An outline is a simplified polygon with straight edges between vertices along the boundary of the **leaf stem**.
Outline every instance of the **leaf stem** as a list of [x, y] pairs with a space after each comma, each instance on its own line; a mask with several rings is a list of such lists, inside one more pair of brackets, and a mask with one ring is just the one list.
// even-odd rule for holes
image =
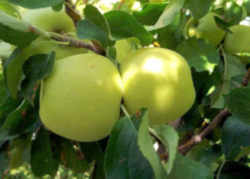
[[127, 116], [129, 118], [130, 118], [130, 114], [128, 112], [126, 108], [122, 103], [120, 106], [122, 110], [126, 117]]

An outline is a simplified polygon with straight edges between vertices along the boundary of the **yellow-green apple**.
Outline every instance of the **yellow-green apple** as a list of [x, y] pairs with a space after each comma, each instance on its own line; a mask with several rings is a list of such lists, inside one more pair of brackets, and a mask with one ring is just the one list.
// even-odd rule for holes
[[75, 27], [73, 22], [71, 18], [63, 11], [65, 10], [58, 11], [54, 11], [50, 8], [42, 8], [40, 9], [28, 10], [23, 13], [22, 19], [27, 22], [40, 28], [46, 31], [53, 32], [63, 33], [67, 33], [75, 31]]
[[[250, 63], [250, 26], [242, 25], [237, 25], [233, 26], [229, 29], [233, 32], [231, 33], [227, 33], [225, 40], [224, 45], [225, 50], [230, 53], [236, 55], [242, 55], [241, 57], [240, 57], [243, 63]], [[244, 56], [245, 53], [246, 56]]]
[[136, 50], [136, 46], [138, 42], [137, 41], [135, 38], [130, 38], [128, 39], [124, 39], [116, 41], [115, 47], [116, 49], [116, 58], [119, 63], [121, 63], [128, 55], [129, 54]]
[[56, 61], [52, 74], [42, 82], [40, 96], [40, 118], [44, 125], [53, 132], [66, 138], [78, 141], [90, 142], [99, 140], [109, 135], [114, 124], [119, 119], [120, 109], [120, 105], [122, 94], [122, 87], [120, 75], [114, 64], [105, 57], [92, 53], [87, 53], [69, 57]]
[[179, 118], [189, 110], [193, 104], [195, 99], [195, 91], [189, 66], [184, 58], [177, 53], [171, 50], [160, 48], [144, 48], [139, 50], [127, 57], [127, 59], [121, 65], [121, 71], [124, 89], [124, 103], [130, 113], [135, 113], [142, 108], [148, 108], [149, 112], [149, 117], [151, 121], [151, 124], [161, 124], [173, 121]]
[[217, 15], [214, 13], [208, 13], [208, 14], [201, 18], [197, 27], [195, 28], [190, 28], [189, 32], [189, 36], [194, 36], [198, 38], [202, 38], [202, 39], [206, 40], [213, 45], [216, 46], [222, 41], [225, 35], [225, 34], [224, 30], [220, 29], [217, 25], [214, 18]]

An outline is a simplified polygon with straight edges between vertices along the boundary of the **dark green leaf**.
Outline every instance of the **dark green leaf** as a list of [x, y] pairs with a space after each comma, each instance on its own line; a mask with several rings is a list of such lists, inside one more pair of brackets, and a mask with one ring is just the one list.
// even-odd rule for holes
[[145, 25], [154, 25], [164, 10], [167, 4], [165, 3], [148, 3], [143, 6], [142, 10], [138, 11], [134, 11], [133, 14], [137, 20], [141, 23]]
[[36, 117], [37, 116], [33, 114], [34, 112], [28, 102], [24, 101], [15, 109], [16, 110], [10, 112], [7, 117], [0, 129], [0, 144], [6, 141], [21, 135], [25, 133], [31, 132], [35, 130], [39, 125], [39, 123]]
[[25, 98], [32, 104], [33, 104], [34, 96], [37, 86], [41, 80], [49, 76], [49, 75], [52, 71], [55, 59], [55, 53], [53, 52], [47, 55], [45, 54], [43, 54], [32, 56], [25, 62], [23, 66], [23, 70], [25, 77], [24, 81], [22, 83], [22, 93]]
[[142, 121], [139, 128], [138, 135], [138, 144], [141, 151], [145, 157], [146, 157], [154, 171], [155, 178], [163, 179], [167, 178], [167, 175], [162, 164], [161, 163], [160, 159], [157, 154], [154, 148], [153, 147], [153, 142], [151, 137], [149, 133], [149, 125], [148, 112], [146, 111], [142, 116]]
[[28, 137], [22, 137], [12, 140], [10, 144], [9, 155], [9, 165], [11, 169], [13, 169], [21, 166], [25, 161], [28, 162], [30, 161], [30, 156], [31, 142], [31, 138], [30, 136]]
[[211, 146], [207, 140], [204, 140], [204, 141], [196, 146], [191, 150], [189, 152], [187, 155], [190, 159], [194, 160], [201, 163], [205, 165], [210, 169], [213, 171], [216, 171], [219, 166], [219, 165], [217, 162], [218, 159], [222, 154], [221, 150], [219, 150], [215, 147]]
[[98, 142], [95, 142], [91, 143], [80, 143], [80, 146], [81, 150], [86, 158], [86, 160], [90, 163], [94, 161], [95, 161], [95, 168], [91, 175], [93, 179], [103, 179], [105, 178], [104, 167], [104, 153], [101, 148], [100, 144], [96, 143]]
[[4, 41], [20, 47], [23, 47], [27, 46], [34, 40], [39, 36], [37, 35], [30, 30], [30, 25], [23, 22], [13, 17], [8, 15], [2, 11], [0, 11], [0, 39], [4, 40]]
[[3, 175], [5, 171], [6, 170], [7, 170], [9, 165], [7, 152], [3, 151], [5, 150], [0, 150], [0, 178], [1, 178], [5, 177]]
[[79, 22], [77, 28], [77, 34], [79, 38], [92, 40], [96, 40], [98, 41], [105, 47], [112, 45], [114, 43], [110, 38], [110, 31], [109, 26], [106, 19], [105, 18], [98, 10], [98, 9], [91, 5], [87, 5], [84, 11], [85, 17], [85, 19]]
[[106, 12], [105, 16], [108, 21], [110, 25], [111, 31], [112, 36], [117, 39], [127, 38], [132, 37], [136, 37], [140, 40], [143, 45], [147, 45], [151, 43], [153, 40], [153, 35], [147, 31], [146, 30], [133, 16], [125, 12], [119, 11], [111, 11], [107, 13]]
[[62, 161], [65, 167], [66, 167], [72, 170], [77, 173], [84, 173], [88, 168], [88, 163], [85, 159], [84, 154], [82, 154], [79, 148], [74, 146], [69, 140], [63, 140], [62, 138], [61, 143], [61, 151]]
[[8, 90], [10, 94], [13, 98], [17, 98], [19, 88], [20, 88], [23, 73], [22, 70], [22, 66], [26, 59], [22, 58], [21, 54], [22, 52], [22, 50], [20, 49], [16, 49], [11, 55], [8, 60], [4, 63], [4, 70], [5, 82]]
[[170, 173], [173, 167], [173, 166], [175, 159], [177, 151], [178, 144], [179, 138], [178, 134], [177, 133], [173, 127], [165, 125], [159, 125], [161, 126], [156, 126], [153, 128], [156, 135], [161, 142], [168, 150], [168, 161], [165, 167], [167, 172]]
[[134, 178], [138, 179], [142, 179], [146, 178], [149, 179], [153, 178], [153, 173], [151, 168], [147, 160], [143, 156], [138, 147], [137, 142], [137, 131], [130, 119], [124, 117], [117, 122], [112, 131], [111, 134], [106, 151], [105, 158], [105, 167], [106, 177], [109, 179], [134, 179]]
[[223, 151], [225, 154], [227, 159], [230, 160], [234, 160], [238, 155], [244, 147], [249, 147], [250, 145], [250, 139], [249, 141], [250, 135], [250, 125], [247, 124], [238, 119], [237, 117], [233, 116], [229, 118], [228, 118], [226, 122], [224, 123], [222, 133], [222, 147]]
[[233, 89], [226, 97], [225, 95], [226, 106], [230, 111], [236, 117], [240, 120], [250, 125], [250, 117], [249, 119], [250, 113], [250, 107], [249, 109], [250, 103], [250, 88], [246, 88], [242, 87], [244, 88], [239, 88]]
[[111, 58], [112, 63], [113, 61], [115, 65], [116, 64], [118, 63], [116, 60], [116, 48], [113, 46], [111, 46], [107, 48], [106, 51], [106, 55], [110, 60]]
[[64, 0], [9, 0], [10, 2], [23, 7], [28, 8], [34, 9], [37, 8], [41, 8], [45, 7], [54, 6], [64, 2]]
[[192, 160], [187, 157], [181, 156], [183, 155], [178, 154], [176, 160], [175, 159], [175, 164], [173, 169], [169, 176], [168, 175], [167, 179], [213, 179], [213, 174], [210, 170], [209, 168], [208, 168], [204, 165], [203, 164]]
[[186, 4], [186, 7], [190, 9], [194, 18], [198, 19], [202, 17], [208, 12], [210, 7], [214, 0], [201, 0], [203, 1], [197, 0], [187, 0], [185, 6]]
[[59, 161], [55, 159], [55, 155], [52, 150], [51, 143], [50, 139], [49, 132], [42, 128], [41, 128], [37, 134], [36, 139], [32, 142], [31, 151], [31, 167], [32, 171], [36, 176], [41, 177], [47, 174], [54, 176], [56, 173], [59, 165]]
[[177, 48], [177, 51], [185, 57], [190, 66], [194, 67], [198, 72], [205, 71], [207, 71], [212, 72], [214, 69], [218, 64], [220, 60], [220, 58], [218, 50], [216, 50], [216, 48], [206, 42], [202, 40], [200, 40], [193, 38], [191, 38], [187, 40], [182, 42]]

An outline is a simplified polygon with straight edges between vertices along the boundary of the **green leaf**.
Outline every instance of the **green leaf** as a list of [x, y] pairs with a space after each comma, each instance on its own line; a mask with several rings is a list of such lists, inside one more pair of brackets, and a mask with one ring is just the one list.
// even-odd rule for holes
[[9, 157], [9, 165], [11, 169], [17, 168], [21, 166], [25, 161], [28, 162], [30, 161], [30, 156], [31, 142], [31, 138], [30, 136], [28, 137], [22, 137], [15, 139], [10, 142]]
[[197, 145], [191, 150], [188, 152], [187, 157], [188, 157], [193, 160], [194, 160], [203, 164], [213, 171], [215, 172], [218, 169], [219, 165], [217, 162], [219, 158], [222, 154], [221, 150], [220, 150], [215, 147], [211, 146], [207, 140], [204, 140], [203, 142]]
[[79, 38], [92, 40], [96, 40], [100, 42], [105, 48], [115, 43], [110, 39], [110, 29], [106, 19], [105, 18], [98, 10], [98, 9], [91, 5], [87, 5], [84, 11], [85, 17], [85, 19], [79, 22], [77, 26], [77, 34]]
[[185, 57], [190, 66], [195, 68], [198, 72], [206, 71], [213, 72], [215, 68], [218, 64], [220, 60], [220, 56], [218, 50], [216, 50], [216, 48], [204, 41], [199, 39], [191, 38], [187, 40], [182, 42], [177, 48], [177, 51]]
[[210, 7], [214, 0], [201, 0], [203, 1], [197, 0], [187, 0], [185, 5], [187, 8], [191, 10], [192, 14], [194, 17], [194, 18], [198, 19], [202, 17], [208, 12]]
[[131, 15], [125, 12], [119, 11], [111, 11], [107, 13], [106, 12], [105, 16], [109, 24], [111, 29], [111, 33], [114, 38], [118, 40], [119, 39], [127, 38], [132, 37], [137, 37], [143, 45], [147, 45], [153, 42], [153, 35], [149, 32]]
[[116, 65], [118, 63], [116, 59], [116, 48], [113, 46], [109, 46], [106, 50], [106, 57], [107, 57]]
[[176, 16], [180, 11], [183, 6], [184, 6], [185, 0], [170, 0], [168, 5], [166, 7], [164, 11], [154, 26], [154, 29], [157, 29], [162, 28], [170, 24], [175, 20]]
[[101, 148], [100, 144], [96, 142], [92, 142], [94, 143], [80, 143], [80, 148], [84, 155], [87, 161], [90, 163], [94, 161], [95, 163], [95, 167], [93, 172], [92, 173], [91, 177], [95, 179], [103, 179], [105, 178], [104, 165], [104, 153]]
[[38, 131], [38, 132], [34, 141], [32, 141], [31, 152], [31, 167], [32, 171], [36, 176], [41, 177], [47, 174], [53, 176], [56, 174], [59, 165], [59, 161], [57, 159], [56, 161], [55, 155], [52, 150], [50, 139], [49, 132], [42, 128]]
[[23, 78], [23, 73], [22, 69], [23, 63], [28, 59], [23, 58], [22, 55], [22, 50], [18, 48], [13, 52], [9, 58], [5, 61], [4, 66], [4, 71], [5, 81], [8, 91], [13, 98], [17, 98], [18, 94], [18, 90], [20, 89], [21, 82]]
[[133, 16], [137, 19], [137, 21], [145, 25], [154, 25], [164, 10], [167, 4], [165, 3], [148, 3], [143, 6], [142, 10], [133, 12]]
[[33, 104], [34, 96], [37, 86], [41, 80], [49, 76], [49, 75], [52, 71], [55, 59], [55, 53], [53, 52], [49, 54], [41, 54], [33, 56], [32, 56], [25, 62], [23, 66], [23, 70], [25, 77], [25, 78], [22, 83], [22, 91], [21, 91], [24, 97], [32, 104]]
[[[213, 103], [214, 103], [213, 107], [218, 108], [223, 108], [224, 106], [225, 101], [224, 100], [224, 95], [228, 94], [230, 91], [231, 90], [237, 87], [237, 88], [242, 86], [238, 83], [234, 79], [236, 78], [234, 77], [245, 75], [246, 71], [245, 65], [241, 63], [240, 59], [239, 59], [235, 56], [228, 54], [224, 54], [224, 68], [223, 79], [217, 88], [216, 94], [216, 98]], [[243, 77], [240, 77], [240, 83], [242, 82]]]
[[227, 159], [230, 160], [234, 160], [239, 154], [244, 147], [250, 147], [250, 139], [249, 141], [250, 135], [250, 125], [247, 124], [240, 120], [235, 116], [231, 116], [233, 117], [228, 118], [226, 122], [224, 123], [222, 131], [222, 149], [225, 154]]
[[161, 142], [168, 150], [168, 161], [166, 165], [165, 166], [167, 173], [169, 174], [171, 171], [172, 170], [176, 155], [177, 151], [179, 137], [178, 134], [173, 127], [165, 125], [159, 125], [161, 126], [156, 126], [153, 128], [156, 135]]
[[78, 147], [74, 146], [69, 140], [62, 139], [61, 142], [61, 146], [60, 144], [61, 150], [62, 161], [64, 165], [64, 166], [72, 170], [77, 173], [84, 173], [88, 168], [88, 163]]
[[112, 131], [109, 140], [108, 145], [106, 149], [105, 160], [105, 171], [107, 179], [134, 179], [134, 178], [138, 179], [142, 179], [146, 178], [149, 179], [153, 179], [153, 172], [147, 160], [143, 156], [138, 147], [137, 142], [137, 131], [130, 119], [124, 117], [117, 122]]
[[8, 159], [8, 155], [6, 151], [2, 150], [0, 150], [0, 178], [4, 178], [3, 173], [6, 172], [4, 171], [8, 169], [9, 164]]
[[25, 101], [23, 101], [15, 110], [10, 112], [7, 117], [0, 129], [0, 144], [6, 141], [17, 137], [25, 133], [28, 133], [33, 131], [38, 127], [40, 123], [38, 121], [36, 117], [37, 116], [33, 114], [34, 112], [29, 103]]
[[244, 122], [250, 125], [250, 117], [249, 119], [250, 113], [250, 107], [249, 109], [250, 103], [250, 88], [248, 87], [243, 87], [241, 88], [237, 88], [232, 90], [229, 94], [225, 96], [226, 106], [230, 111], [233, 115], [243, 122]]
[[138, 135], [138, 144], [141, 151], [145, 157], [146, 157], [154, 171], [155, 178], [159, 179], [163, 179], [167, 178], [167, 175], [162, 164], [161, 163], [160, 159], [153, 147], [153, 142], [151, 137], [149, 133], [149, 125], [148, 112], [146, 111], [142, 116], [142, 121], [139, 128]]
[[1, 1], [3, 2], [0, 2], [0, 10], [1, 10], [10, 15], [17, 18], [21, 18], [21, 15], [16, 7], [9, 3], [5, 1]]
[[2, 11], [0, 11], [0, 39], [4, 40], [4, 41], [20, 47], [24, 47], [27, 46], [34, 40], [39, 36], [32, 32], [30, 25], [19, 20], [13, 17], [8, 15]]
[[213, 174], [210, 169], [206, 167], [206, 166], [199, 162], [194, 161], [190, 159], [179, 154], [178, 153], [176, 160], [175, 159], [175, 164], [173, 169], [169, 176], [168, 175], [167, 179], [213, 179]]
[[33, 9], [37, 8], [41, 8], [45, 7], [54, 6], [64, 2], [64, 0], [9, 0], [10, 2], [23, 7]]

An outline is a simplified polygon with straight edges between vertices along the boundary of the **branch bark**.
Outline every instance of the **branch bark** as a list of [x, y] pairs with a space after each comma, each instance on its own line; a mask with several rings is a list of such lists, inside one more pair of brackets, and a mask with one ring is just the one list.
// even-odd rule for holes
[[178, 149], [180, 153], [185, 154], [190, 150], [191, 150], [193, 146], [201, 142], [203, 139], [205, 137], [213, 130], [226, 118], [232, 114], [226, 109], [223, 110], [218, 113], [220, 114], [217, 114], [210, 124], [200, 133], [195, 135], [189, 140], [184, 144], [180, 146], [179, 147]]
[[248, 84], [250, 80], [250, 67], [249, 67], [247, 72], [242, 81], [242, 85], [244, 86], [248, 86]]
[[[188, 151], [192, 149], [193, 147], [194, 146], [199, 143], [202, 142], [203, 138], [205, 137], [214, 129], [225, 119], [232, 114], [230, 112], [228, 109], [223, 109], [223, 110], [219, 112], [208, 126], [202, 131], [198, 134], [197, 134], [192, 137], [185, 143], [178, 148], [179, 152], [185, 155]], [[250, 80], [250, 68], [248, 68], [248, 70], [242, 81], [242, 86], [246, 87], [248, 84]]]
[[79, 14], [76, 10], [74, 5], [71, 0], [65, 0], [65, 10], [66, 12], [73, 21], [76, 27], [78, 22], [79, 21], [81, 20], [81, 16]]
[[55, 33], [50, 33], [51, 37], [50, 35], [51, 39], [53, 39], [59, 41], [65, 42], [69, 42], [69, 46], [70, 46], [78, 48], [83, 48], [88, 49], [95, 52], [96, 53], [102, 55], [106, 54], [105, 53], [101, 48], [97, 48], [96, 45], [89, 44], [77, 39], [75, 39], [71, 37], [66, 36]]

